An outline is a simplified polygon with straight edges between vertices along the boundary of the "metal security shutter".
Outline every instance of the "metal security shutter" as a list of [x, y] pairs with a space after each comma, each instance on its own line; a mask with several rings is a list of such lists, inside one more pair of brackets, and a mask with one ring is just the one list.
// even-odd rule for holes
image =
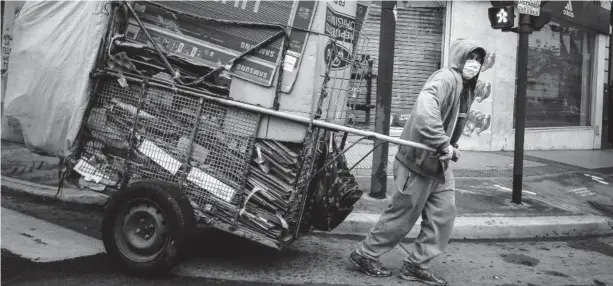
[[[398, 7], [397, 12], [394, 72], [392, 102], [392, 114], [409, 114], [412, 110], [416, 98], [428, 77], [435, 71], [440, 68], [443, 38], [445, 7], [412, 7], [402, 8]], [[374, 61], [373, 73], [377, 74], [379, 47], [379, 34], [381, 14], [381, 6], [374, 3], [370, 6], [368, 16], [363, 27], [363, 33], [368, 39], [368, 43], [362, 52], [368, 54]], [[376, 103], [376, 81], [373, 81], [371, 105]], [[375, 110], [372, 111], [370, 122], [371, 128], [374, 123]], [[356, 114], [359, 123], [364, 121], [363, 114]], [[363, 93], [359, 95], [364, 97]]]
[[[364, 45], [358, 47], [358, 53], [368, 55], [373, 61], [373, 74], [377, 74], [378, 60], [377, 61], [378, 56], [379, 34], [381, 14], [381, 6], [379, 5], [370, 4], [368, 10], [368, 14], [361, 28], [362, 30], [360, 35], [365, 41]], [[366, 82], [362, 81], [362, 87], [357, 102], [359, 104], [373, 105], [376, 103], [377, 83], [376, 85], [377, 79], [373, 78], [372, 82], [371, 97], [370, 102], [366, 103]], [[365, 120], [366, 113], [362, 111], [354, 111], [358, 124], [362, 124], [367, 121]], [[369, 125], [374, 127], [375, 108], [372, 108], [370, 114], [370, 120]]]

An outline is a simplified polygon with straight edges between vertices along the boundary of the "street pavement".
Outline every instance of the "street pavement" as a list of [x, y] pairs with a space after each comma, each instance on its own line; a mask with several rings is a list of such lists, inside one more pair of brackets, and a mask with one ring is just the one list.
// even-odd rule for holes
[[[389, 203], [389, 198], [380, 200], [368, 197], [371, 167], [363, 161], [353, 171], [365, 194], [347, 220], [331, 233], [316, 233], [303, 237], [281, 252], [218, 231], [200, 231], [192, 257], [177, 267], [168, 278], [152, 280], [127, 277], [109, 264], [101, 247], [100, 232], [104, 194], [71, 187], [65, 189], [59, 200], [55, 199], [57, 182], [57, 159], [32, 154], [21, 147], [2, 142], [2, 283], [8, 285], [223, 285], [420, 285], [402, 281], [396, 277], [378, 279], [361, 275], [347, 260], [347, 256]], [[458, 218], [452, 241], [445, 253], [433, 262], [432, 269], [449, 279], [452, 285], [613, 285], [613, 236], [584, 236], [604, 229], [610, 235], [613, 200], [613, 152], [587, 151], [576, 156], [566, 151], [545, 152], [530, 152], [526, 155], [523, 200], [522, 205], [510, 204], [511, 190], [512, 155], [507, 152], [465, 152], [462, 160], [454, 165]], [[398, 272], [405, 250], [399, 246], [381, 259], [385, 265]], [[369, 145], [364, 145], [346, 154], [350, 165], [368, 153]], [[13, 184], [28, 190], [26, 194], [4, 186]], [[419, 230], [419, 222], [405, 241], [409, 243]], [[394, 189], [391, 175], [388, 179], [388, 194]], [[596, 225], [593, 218], [607, 218]], [[488, 240], [464, 240], [468, 238], [488, 238]], [[547, 240], [534, 237], [559, 237]]]
[[[613, 151], [529, 151], [525, 157], [524, 168], [523, 196], [521, 205], [511, 203], [512, 173], [513, 156], [511, 152], [465, 152], [460, 161], [452, 164], [456, 180], [456, 205], [458, 218], [451, 238], [485, 239], [572, 236], [613, 233]], [[58, 182], [57, 169], [58, 159], [34, 154], [22, 146], [2, 141], [2, 162], [3, 186], [39, 196], [55, 198], [66, 201], [92, 205], [103, 205], [108, 198], [105, 194], [65, 184], [64, 190], [58, 195], [56, 186]], [[375, 199], [370, 197], [371, 169], [372, 157], [359, 161], [372, 149], [372, 145], [360, 143], [349, 149], [345, 155], [350, 166], [357, 165], [352, 171], [364, 193], [351, 214], [333, 233], [361, 236], [375, 224], [380, 213], [389, 205], [394, 183], [390, 171], [387, 178], [387, 199]], [[420, 232], [419, 222], [407, 237], [413, 238]], [[390, 145], [390, 168], [397, 148]]]
[[[284, 251], [273, 250], [228, 234], [212, 231], [199, 231], [193, 257], [176, 267], [168, 277], [153, 280], [126, 276], [109, 264], [104, 254], [85, 253], [81, 256], [70, 259], [63, 259], [63, 249], [68, 250], [77, 245], [84, 249], [89, 245], [90, 249], [99, 250], [101, 209], [3, 191], [1, 200], [2, 226], [9, 225], [26, 234], [22, 241], [39, 239], [40, 243], [13, 246], [10, 251], [5, 247], [7, 231], [2, 230], [2, 285], [9, 285], [365, 285], [422, 285], [404, 281], [395, 276], [381, 279], [361, 275], [347, 260], [347, 256], [358, 241], [358, 237], [311, 235], [300, 238]], [[613, 236], [552, 240], [452, 241], [445, 253], [433, 261], [431, 268], [437, 273], [446, 277], [452, 285], [612, 285], [613, 277]], [[406, 252], [398, 246], [382, 258], [383, 263], [397, 273]], [[41, 253], [58, 258], [51, 262], [36, 262], [30, 255], [33, 247]], [[66, 236], [68, 230], [79, 235]], [[46, 231], [35, 231], [43, 225]]]
[[[522, 188], [522, 205], [511, 204], [511, 197], [513, 182], [513, 152], [479, 152], [463, 151], [463, 155], [457, 163], [451, 163], [455, 178], [457, 212], [459, 217], [511, 217], [515, 218], [543, 216], [594, 215], [613, 217], [613, 150], [564, 150], [560, 151], [528, 151], [524, 157], [524, 174]], [[361, 142], [346, 151], [346, 157], [349, 167], [355, 167], [352, 171], [365, 194], [355, 207], [354, 213], [374, 214], [381, 213], [389, 204], [389, 199], [395, 188], [391, 169], [398, 146], [390, 145], [388, 159], [386, 199], [373, 199], [368, 196], [371, 190], [372, 155], [367, 153], [373, 149], [373, 144], [369, 142]], [[346, 146], [350, 146], [356, 140], [350, 138]]]

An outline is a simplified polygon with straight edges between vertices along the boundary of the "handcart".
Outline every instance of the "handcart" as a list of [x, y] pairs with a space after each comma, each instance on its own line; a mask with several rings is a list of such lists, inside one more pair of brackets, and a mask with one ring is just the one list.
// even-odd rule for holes
[[[289, 9], [296, 17], [280, 20], [290, 24], [267, 23], [258, 19], [228, 14], [224, 17], [208, 18], [209, 13], [226, 11], [218, 7], [227, 1], [189, 1], [183, 2], [150, 1], [146, 2], [113, 2], [106, 7], [110, 13], [107, 35], [102, 43], [95, 68], [91, 74], [93, 80], [90, 102], [79, 137], [79, 147], [74, 158], [67, 160], [73, 170], [84, 178], [115, 190], [106, 206], [102, 229], [104, 246], [113, 263], [132, 274], [164, 274], [185, 256], [193, 245], [195, 228], [201, 226], [212, 227], [279, 250], [313, 230], [331, 231], [347, 217], [362, 194], [344, 157], [347, 134], [362, 136], [354, 145], [363, 139], [375, 139], [432, 150], [424, 145], [354, 128], [346, 124], [351, 108], [348, 100], [360, 90], [368, 64], [360, 60], [357, 52], [366, 39], [350, 29], [339, 36], [328, 33], [328, 26], [317, 31], [313, 18], [347, 17], [333, 9], [332, 2], [245, 1], [243, 7], [230, 1], [226, 9], [249, 9], [261, 13], [267, 9]], [[258, 42], [237, 53], [211, 43], [215, 34], [230, 31], [235, 35], [251, 31]], [[272, 61], [272, 73], [265, 72], [271, 65], [267, 57], [278, 52]]]

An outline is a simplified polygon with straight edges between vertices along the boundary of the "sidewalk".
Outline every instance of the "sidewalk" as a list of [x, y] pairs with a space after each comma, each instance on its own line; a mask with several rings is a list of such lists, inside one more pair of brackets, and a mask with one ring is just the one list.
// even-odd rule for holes
[[[606, 216], [613, 219], [613, 151], [527, 151], [524, 157], [524, 169], [522, 205], [511, 204], [513, 169], [513, 152], [484, 152], [462, 151], [463, 155], [459, 162], [452, 164], [456, 181], [456, 201], [458, 220], [463, 222], [465, 218], [471, 218], [477, 224], [476, 218], [491, 217], [499, 222], [516, 220], [527, 221], [543, 220], [543, 226], [553, 224], [554, 218], [566, 218], [556, 223], [563, 223], [589, 216]], [[366, 217], [374, 224], [383, 210], [389, 205], [392, 192], [395, 187], [391, 171], [397, 146], [390, 144], [388, 162], [387, 199], [374, 199], [369, 196], [372, 170], [372, 154], [368, 155], [364, 160], [358, 163], [372, 148], [373, 143], [358, 143], [348, 151], [346, 156], [349, 167], [356, 166], [353, 171], [362, 189], [365, 193], [362, 198], [356, 205], [352, 215], [363, 214], [362, 218]], [[341, 232], [348, 230], [341, 227], [334, 231]], [[362, 227], [362, 231], [367, 232], [370, 227]]]
[[[466, 238], [483, 239], [524, 238], [544, 236], [564, 236], [613, 234], [613, 172], [606, 173], [613, 165], [613, 151], [571, 151], [527, 152], [524, 163], [524, 175], [522, 205], [511, 204], [512, 172], [513, 154], [508, 152], [474, 152], [464, 151], [461, 160], [453, 165], [456, 182], [456, 194], [457, 218], [452, 238], [460, 239]], [[2, 142], [2, 181], [3, 191], [7, 188], [40, 196], [55, 197], [57, 188], [36, 185], [57, 186], [57, 169], [58, 159], [33, 154], [20, 145]], [[388, 170], [387, 199], [374, 199], [369, 196], [372, 155], [357, 165], [353, 172], [364, 193], [347, 220], [331, 233], [338, 234], [363, 235], [375, 224], [380, 214], [389, 204], [389, 198], [395, 184]], [[59, 199], [67, 201], [88, 204], [103, 205], [106, 196], [98, 192], [67, 186]], [[359, 144], [348, 151], [346, 157], [350, 167], [369, 152], [373, 145]], [[396, 151], [395, 146], [390, 146], [389, 169]], [[414, 238], [419, 232], [419, 221], [409, 236]]]
[[[524, 176], [531, 176], [572, 171], [583, 169], [604, 169], [613, 167], [613, 151], [599, 151], [527, 151], [524, 157]], [[462, 157], [458, 163], [451, 162], [455, 177], [512, 177], [513, 167], [513, 152], [490, 152], [462, 151]], [[367, 142], [358, 143], [346, 152], [347, 162], [350, 168], [354, 166], [353, 173], [358, 176], [371, 176], [373, 157], [372, 153], [361, 161], [360, 160], [373, 149], [373, 144]], [[392, 166], [397, 149], [397, 145], [390, 145], [388, 153], [388, 176], [392, 175]], [[351, 142], [347, 142], [346, 148], [350, 146]], [[572, 165], [578, 161], [579, 165]]]

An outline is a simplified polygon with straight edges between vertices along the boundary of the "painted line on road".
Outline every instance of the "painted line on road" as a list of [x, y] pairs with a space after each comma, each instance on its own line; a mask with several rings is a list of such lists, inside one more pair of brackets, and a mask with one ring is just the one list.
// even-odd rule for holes
[[605, 185], [609, 185], [609, 183], [602, 180], [597, 179], [593, 178], [592, 177], [593, 180]]
[[88, 256], [104, 253], [104, 249], [102, 241], [54, 224], [1, 207], [1, 247], [12, 253], [32, 261], [39, 262], [51, 262]]
[[462, 189], [456, 188], [455, 191], [462, 193], [474, 194], [478, 194], [478, 193], [473, 191]]
[[[508, 188], [495, 184], [493, 186], [497, 187], [502, 190], [507, 191], [513, 192], [512, 191], [512, 189]], [[524, 190], [522, 190], [522, 193], [525, 193], [533, 195], [538, 195], [535, 193], [530, 191]]]
[[600, 177], [595, 176], [588, 174], [584, 174], [585, 176], [593, 178], [600, 180], [604, 180]]
[[585, 176], [589, 177], [594, 181], [598, 182], [605, 185], [609, 185], [609, 183], [605, 181], [604, 180], [603, 178], [596, 176], [588, 174], [586, 174], [584, 173]]
[[567, 191], [567, 192], [579, 195], [583, 197], [586, 196], [592, 196], [596, 194], [585, 187], [581, 187], [581, 188], [572, 189]]

